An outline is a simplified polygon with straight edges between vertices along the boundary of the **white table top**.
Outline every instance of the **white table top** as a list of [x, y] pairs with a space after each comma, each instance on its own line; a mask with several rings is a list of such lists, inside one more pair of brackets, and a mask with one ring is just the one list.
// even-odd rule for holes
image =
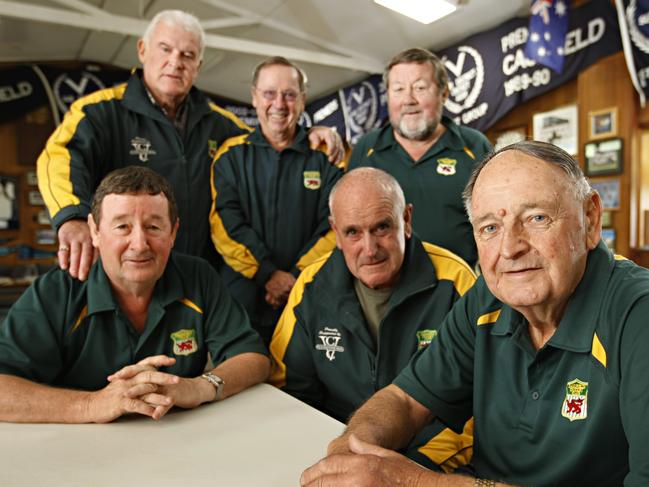
[[124, 417], [113, 423], [100, 425], [13, 424], [0, 422], [0, 485], [4, 487], [23, 486], [171, 486], [203, 487], [212, 486], [298, 486], [300, 472], [324, 456], [328, 442], [342, 432], [344, 425], [267, 384], [261, 384], [221, 402], [204, 405], [194, 410], [179, 410], [170, 412], [158, 422], [142, 416]]

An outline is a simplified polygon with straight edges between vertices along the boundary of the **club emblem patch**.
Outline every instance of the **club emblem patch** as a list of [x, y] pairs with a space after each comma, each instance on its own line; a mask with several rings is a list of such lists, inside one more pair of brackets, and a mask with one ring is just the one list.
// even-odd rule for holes
[[173, 342], [173, 353], [176, 355], [189, 355], [197, 351], [198, 345], [195, 336], [195, 329], [181, 329], [171, 334], [170, 337]]
[[561, 412], [562, 416], [570, 420], [571, 422], [577, 420], [582, 420], [587, 418], [587, 404], [588, 382], [583, 382], [578, 379], [574, 379], [566, 384], [566, 395], [563, 403]]
[[319, 189], [321, 186], [321, 176], [319, 171], [303, 171], [304, 181], [304, 187], [308, 189], [315, 190]]
[[456, 167], [457, 162], [455, 159], [445, 158], [441, 158], [437, 160], [438, 164], [437, 169], [437, 173], [446, 176], [450, 176], [456, 173]]
[[335, 328], [324, 327], [326, 328], [319, 330], [318, 337], [321, 343], [316, 343], [315, 350], [324, 351], [326, 357], [329, 361], [333, 361], [336, 358], [334, 354], [344, 352], [344, 347], [340, 345], [341, 335], [339, 331]]
[[218, 141], [209, 139], [208, 142], [208, 153], [210, 157], [210, 159], [212, 159], [216, 156], [217, 150], [217, 142]]
[[418, 347], [417, 349], [420, 350], [427, 347], [431, 343], [432, 339], [437, 336], [437, 330], [430, 329], [428, 330], [421, 330], [416, 332]]
[[145, 138], [141, 137], [135, 137], [131, 140], [131, 144], [133, 148], [130, 152], [131, 155], [137, 155], [141, 162], [147, 162], [150, 155], [156, 155], [156, 151], [151, 149], [151, 142]]

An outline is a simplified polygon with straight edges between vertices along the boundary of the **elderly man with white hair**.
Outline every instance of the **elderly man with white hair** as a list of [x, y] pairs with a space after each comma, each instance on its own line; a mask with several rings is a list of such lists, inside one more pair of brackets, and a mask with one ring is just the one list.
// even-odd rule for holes
[[[95, 256], [86, 219], [89, 212], [91, 198], [100, 181], [111, 170], [130, 165], [145, 165], [166, 177], [171, 183], [177, 196], [181, 226], [175, 248], [182, 252], [207, 258], [214, 264], [218, 258], [210, 241], [208, 216], [211, 202], [209, 179], [211, 161], [221, 143], [230, 137], [245, 133], [250, 129], [234, 115], [211, 102], [194, 84], [202, 64], [205, 47], [205, 35], [198, 18], [179, 10], [166, 10], [155, 15], [137, 45], [138, 56], [143, 70], [135, 70], [127, 83], [93, 93], [78, 100], [72, 105], [63, 122], [54, 132], [37, 162], [39, 187], [58, 233], [60, 266], [84, 281]], [[312, 144], [319, 145], [321, 139], [325, 139], [333, 159], [337, 157], [342, 145], [339, 137], [329, 128], [315, 128], [310, 136]]]

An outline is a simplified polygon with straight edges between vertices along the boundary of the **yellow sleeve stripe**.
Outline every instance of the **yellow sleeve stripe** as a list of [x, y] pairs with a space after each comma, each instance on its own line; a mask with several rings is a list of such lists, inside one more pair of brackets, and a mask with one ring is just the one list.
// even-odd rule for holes
[[476, 275], [466, 262], [461, 258], [452, 252], [441, 247], [426, 242], [422, 242], [424, 248], [433, 264], [438, 279], [452, 281], [456, 290], [460, 295], [464, 295], [476, 282]]
[[320, 257], [333, 251], [336, 246], [336, 242], [335, 233], [331, 230], [330, 230], [318, 240], [311, 249], [302, 256], [298, 261], [296, 265], [298, 269], [302, 270]]
[[627, 260], [628, 260], [627, 258], [623, 256], [618, 254], [614, 254], [614, 260], [618, 261]]
[[203, 314], [203, 310], [193, 302], [187, 298], [186, 298], [179, 299], [179, 303], [180, 302], [186, 306], [194, 310], [200, 314]]
[[253, 130], [235, 115], [231, 112], [227, 110], [220, 107], [210, 101], [209, 105], [212, 110], [216, 112], [235, 123], [238, 127], [244, 130], [251, 131]]
[[214, 171], [219, 158], [233, 147], [243, 144], [251, 143], [247, 140], [248, 134], [244, 134], [227, 140], [221, 145], [214, 158], [211, 169], [210, 183], [212, 199], [212, 203], [209, 218], [211, 229], [211, 238], [217, 250], [223, 257], [226, 263], [234, 270], [240, 273], [247, 278], [252, 279], [259, 268], [259, 263], [251, 251], [244, 245], [234, 240], [228, 233], [219, 214], [216, 210], [216, 200], [218, 196], [216, 188], [214, 184]]
[[465, 146], [464, 149], [465, 153], [470, 157], [475, 160], [476, 158], [474, 154], [469, 148]]
[[75, 322], [75, 323], [69, 332], [70, 334], [76, 331], [80, 326], [83, 321], [86, 317], [88, 313], [88, 308], [87, 306], [88, 305], [84, 306], [79, 316]]
[[374, 152], [374, 148], [370, 148], [367, 152], [366, 157], [367, 157], [371, 156]]
[[126, 88], [126, 83], [114, 87], [98, 91], [82, 98], [73, 103], [63, 121], [49, 138], [43, 151], [37, 161], [37, 173], [39, 189], [51, 216], [54, 217], [62, 208], [80, 203], [79, 198], [74, 194], [70, 174], [71, 155], [67, 147], [77, 130], [78, 126], [85, 117], [84, 107], [105, 101], [118, 100], [122, 99]]
[[304, 269], [298, 278], [289, 296], [288, 301], [274, 331], [270, 346], [272, 362], [271, 372], [269, 382], [273, 385], [280, 388], [284, 386], [286, 382], [286, 366], [283, 359], [296, 325], [296, 317], [294, 311], [295, 307], [301, 303], [306, 285], [313, 281], [317, 273], [327, 261], [331, 254], [327, 254]]
[[607, 355], [606, 351], [596, 333], [595, 333], [593, 337], [591, 353], [606, 369], [607, 363]]
[[467, 464], [471, 461], [473, 450], [473, 418], [471, 418], [465, 424], [462, 434], [458, 434], [448, 428], [443, 430], [424, 445], [418, 449], [418, 451], [439, 465], [446, 473], [450, 473], [459, 467]]
[[502, 310], [500, 309], [490, 313], [480, 316], [477, 321], [477, 326], [483, 326], [481, 325], [491, 324], [495, 323], [498, 319], [500, 315]]

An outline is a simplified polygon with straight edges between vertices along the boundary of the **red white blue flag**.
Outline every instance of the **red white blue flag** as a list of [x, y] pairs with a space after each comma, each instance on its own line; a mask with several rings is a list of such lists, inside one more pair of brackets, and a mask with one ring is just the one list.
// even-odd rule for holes
[[548, 67], [559, 73], [563, 71], [565, 41], [568, 28], [568, 0], [533, 0], [531, 4], [528, 38], [525, 48], [525, 54], [528, 58]]

